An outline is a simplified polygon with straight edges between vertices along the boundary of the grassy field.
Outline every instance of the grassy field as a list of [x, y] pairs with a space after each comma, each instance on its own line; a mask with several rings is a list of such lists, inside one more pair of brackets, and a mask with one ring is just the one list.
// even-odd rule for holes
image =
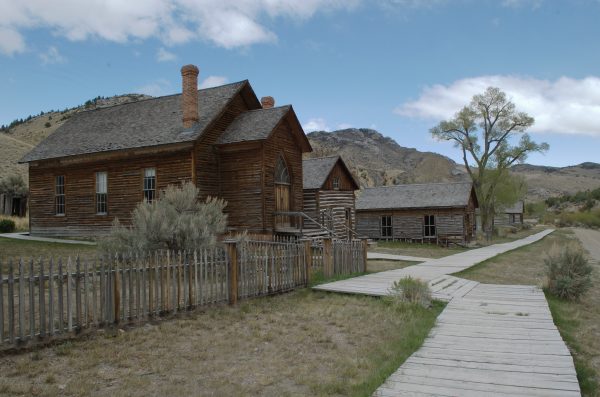
[[314, 292], [305, 289], [288, 294], [246, 301], [235, 307], [215, 307], [119, 333], [115, 336], [99, 335], [86, 340], [72, 341], [26, 353], [0, 357], [0, 395], [121, 395], [126, 396], [167, 395], [251, 395], [282, 396], [291, 395], [368, 396], [414, 351], [421, 345], [442, 308], [442, 304], [436, 303], [431, 309], [395, 304], [387, 300], [365, 297]]
[[[594, 286], [579, 302], [571, 302], [563, 301], [546, 294], [554, 320], [563, 338], [569, 347], [574, 357], [579, 380], [582, 391], [585, 396], [600, 396], [600, 390], [598, 385], [600, 378], [600, 304], [600, 269], [596, 268], [593, 274]], [[545, 282], [545, 268], [544, 261], [545, 255], [556, 245], [562, 246], [570, 242], [578, 242], [572, 232], [567, 229], [559, 229], [542, 240], [530, 245], [493, 258], [456, 275], [485, 283], [504, 284], [522, 284], [543, 286]]]
[[88, 245], [79, 245], [56, 243], [50, 243], [34, 241], [19, 240], [4, 238], [0, 237], [0, 259], [3, 263], [10, 258], [37, 258], [42, 257], [46, 258], [53, 257], [55, 258], [60, 257], [66, 258], [70, 256], [73, 257], [79, 255], [83, 258], [92, 258], [96, 255], [97, 247]]

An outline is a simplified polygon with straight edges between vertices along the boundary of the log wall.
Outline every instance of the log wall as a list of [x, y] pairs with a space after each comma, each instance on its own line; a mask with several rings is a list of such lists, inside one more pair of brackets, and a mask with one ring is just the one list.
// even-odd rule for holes
[[349, 228], [354, 230], [355, 220], [355, 200], [354, 191], [330, 190], [322, 190], [318, 192], [318, 205], [319, 211], [327, 211], [327, 213], [331, 215], [333, 224], [328, 226], [339, 236], [347, 236], [349, 232], [346, 227], [346, 209], [350, 210]]
[[[143, 200], [143, 169], [155, 167], [157, 192], [171, 184], [177, 184], [191, 179], [192, 156], [190, 150], [166, 154], [160, 154], [112, 162], [102, 161], [76, 165], [61, 165], [55, 162], [39, 162], [37, 166], [29, 166], [30, 212], [31, 234], [36, 235], [81, 236], [100, 235], [108, 232], [115, 217], [125, 224], [130, 223], [131, 213], [137, 204]], [[108, 212], [105, 216], [96, 214], [96, 198], [95, 172], [107, 171], [108, 193], [107, 200]], [[65, 175], [65, 215], [56, 215], [54, 206], [55, 194], [55, 176]]]

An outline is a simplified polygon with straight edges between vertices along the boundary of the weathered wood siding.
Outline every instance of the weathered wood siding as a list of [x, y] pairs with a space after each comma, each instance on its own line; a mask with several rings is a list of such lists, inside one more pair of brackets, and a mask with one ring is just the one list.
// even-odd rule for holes
[[429, 209], [407, 210], [371, 211], [357, 211], [357, 231], [359, 235], [374, 239], [381, 239], [381, 216], [392, 216], [393, 239], [414, 239], [419, 240], [424, 239], [424, 219], [425, 215], [435, 215], [436, 233], [438, 237], [452, 237], [463, 236], [464, 240], [469, 240], [473, 234], [472, 227], [468, 226], [467, 218], [469, 213], [474, 214], [466, 208], [452, 208], [448, 209]]
[[236, 145], [230, 145], [220, 150], [219, 157], [220, 168], [219, 175], [220, 183], [219, 196], [228, 202], [225, 211], [228, 215], [228, 228], [233, 229], [245, 229], [251, 232], [262, 232], [264, 228], [263, 220], [262, 157], [262, 148], [260, 144], [249, 145], [244, 143]]
[[194, 160], [194, 167], [196, 184], [200, 191], [200, 197], [204, 198], [207, 196], [219, 196], [220, 192], [219, 175], [219, 167], [221, 163], [214, 144], [218, 138], [227, 128], [239, 114], [240, 114], [250, 109], [240, 93], [232, 101], [230, 105], [220, 117], [214, 123], [211, 129], [204, 133], [200, 139], [195, 143]]
[[275, 202], [275, 195], [274, 172], [276, 163], [279, 156], [283, 156], [286, 163], [291, 180], [290, 193], [290, 211], [301, 211], [303, 207], [302, 150], [292, 132], [292, 128], [296, 128], [285, 118], [274, 132], [269, 139], [265, 141], [263, 148], [264, 174], [264, 197], [265, 231], [269, 232], [274, 230], [275, 223], [274, 212], [276, 207]]
[[318, 205], [319, 211], [326, 211], [331, 217], [332, 224], [326, 225], [335, 232], [339, 236], [347, 236], [349, 232], [346, 227], [346, 209], [350, 210], [349, 228], [354, 230], [355, 220], [355, 197], [353, 189], [349, 191], [335, 190], [322, 190], [318, 192]]
[[[319, 221], [319, 212], [317, 198], [318, 190], [304, 190], [303, 195], [303, 210], [308, 216], [317, 221]], [[304, 228], [317, 228], [317, 225], [309, 221], [304, 221]]]
[[[36, 166], [30, 166], [29, 170], [31, 234], [41, 236], [47, 235], [76, 236], [100, 235], [109, 231], [114, 218], [118, 218], [123, 223], [130, 223], [131, 213], [137, 204], [143, 200], [143, 169], [155, 167], [157, 192], [170, 184], [177, 184], [187, 180], [191, 180], [192, 158], [190, 150], [172, 153], [133, 158], [116, 161], [98, 161], [91, 163], [61, 165], [55, 162], [41, 162]], [[107, 171], [107, 194], [108, 215], [100, 215], [96, 214], [96, 189], [95, 172]], [[55, 176], [65, 175], [65, 216], [55, 215]]]
[[321, 189], [324, 190], [334, 190], [333, 181], [336, 177], [339, 178], [340, 182], [339, 190], [346, 191], [353, 191], [357, 188], [354, 183], [339, 161], [338, 161], [333, 168]]

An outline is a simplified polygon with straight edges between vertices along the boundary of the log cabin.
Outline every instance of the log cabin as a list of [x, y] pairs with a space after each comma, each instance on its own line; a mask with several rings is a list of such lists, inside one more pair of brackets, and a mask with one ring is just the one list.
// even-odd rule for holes
[[519, 226], [523, 224], [524, 205], [524, 201], [520, 200], [511, 206], [500, 208], [494, 218], [494, 225], [509, 226]]
[[275, 107], [273, 97], [263, 97], [260, 102], [248, 80], [211, 88], [198, 90], [198, 68], [192, 64], [181, 68], [182, 93], [80, 112], [75, 115], [20, 160], [29, 164], [29, 185], [30, 233], [34, 235], [95, 236], [108, 233], [115, 218], [126, 224], [130, 222], [132, 211], [141, 200], [153, 201], [167, 185], [193, 181], [200, 192], [200, 200], [212, 195], [227, 200], [228, 230], [246, 230], [253, 233], [270, 234], [293, 227], [289, 218], [275, 215], [279, 211], [302, 211], [302, 155], [313, 150], [291, 105]]
[[472, 183], [433, 183], [431, 184], [413, 184], [366, 188], [359, 193], [356, 203], [357, 230], [360, 236], [376, 239], [444, 243], [454, 242], [459, 243], [465, 243], [470, 241], [474, 235], [475, 210], [478, 204]]
[[[304, 220], [305, 229], [320, 229], [320, 226], [324, 226], [326, 230], [331, 231], [336, 237], [345, 239], [356, 237], [355, 226], [355, 191], [361, 187], [341, 157], [337, 155], [327, 157], [304, 159], [303, 164], [303, 196], [304, 213], [311, 219], [317, 221]], [[310, 235], [310, 231], [305, 234]]]

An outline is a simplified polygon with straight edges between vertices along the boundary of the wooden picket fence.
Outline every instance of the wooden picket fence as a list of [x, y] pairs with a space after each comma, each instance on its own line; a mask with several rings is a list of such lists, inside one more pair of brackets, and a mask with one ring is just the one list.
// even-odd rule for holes
[[320, 247], [313, 246], [312, 242], [228, 241], [216, 248], [191, 252], [164, 251], [141, 255], [117, 255], [92, 261], [80, 259], [16, 260], [0, 261], [0, 348], [13, 347], [41, 340], [48, 340], [60, 335], [75, 335], [82, 331], [112, 325], [141, 324], [159, 316], [215, 304], [225, 303], [236, 304], [236, 300], [284, 292], [308, 285], [312, 271], [322, 271], [329, 276], [366, 271], [366, 244], [359, 241], [332, 241], [326, 239]]

